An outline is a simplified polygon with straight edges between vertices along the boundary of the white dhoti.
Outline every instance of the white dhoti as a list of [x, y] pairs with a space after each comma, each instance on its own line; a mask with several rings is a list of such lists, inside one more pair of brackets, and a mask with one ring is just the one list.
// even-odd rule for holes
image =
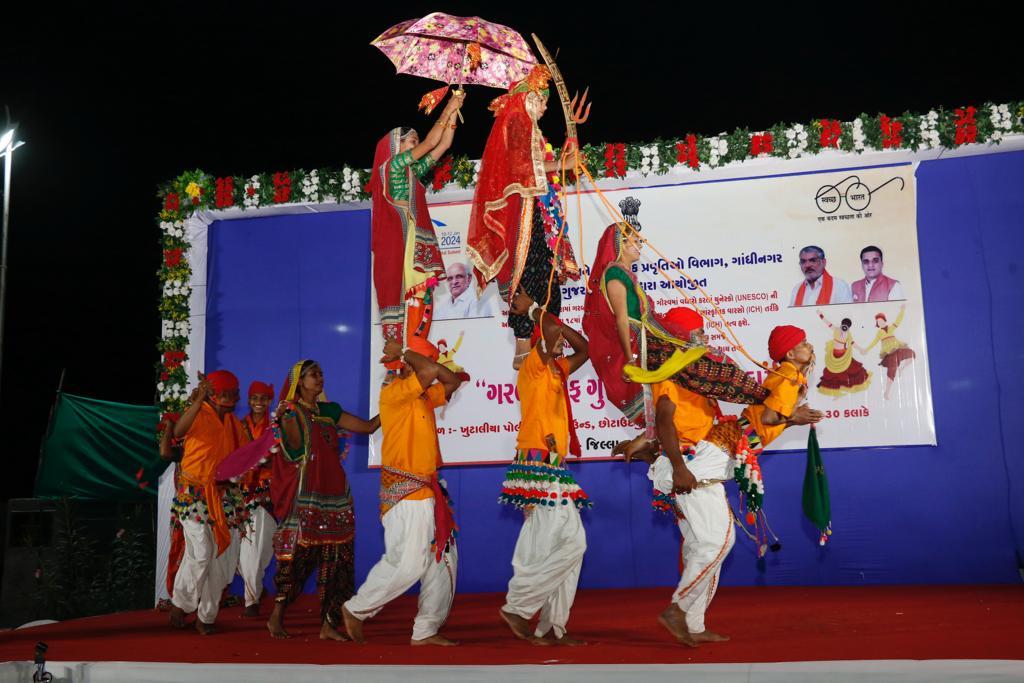
[[450, 544], [450, 550], [437, 562], [432, 542], [434, 537], [434, 499], [400, 501], [383, 516], [385, 553], [371, 570], [355, 596], [345, 603], [345, 609], [359, 620], [371, 619], [388, 603], [404, 593], [419, 581], [420, 587], [417, 615], [414, 622], [412, 636], [413, 640], [421, 640], [436, 635], [447, 618], [455, 592], [457, 567], [457, 551], [453, 540]]
[[553, 506], [537, 506], [527, 512], [515, 548], [512, 561], [514, 575], [510, 581], [504, 611], [518, 615], [529, 620], [540, 610], [540, 618], [534, 635], [541, 638], [553, 629], [556, 637], [564, 637], [576, 591], [586, 545], [586, 536], [579, 511], [574, 504]]
[[[673, 496], [684, 517], [678, 523], [682, 538], [683, 572], [672, 600], [686, 615], [687, 628], [691, 634], [705, 631], [704, 616], [717, 590], [721, 564], [735, 543], [732, 515], [722, 482], [703, 485], [686, 494], [680, 494]], [[698, 481], [733, 479], [734, 460], [718, 446], [702, 440], [696, 446], [695, 456], [685, 464]], [[658, 491], [670, 492], [672, 488], [672, 469], [667, 457], [661, 456], [650, 468], [649, 477]]]
[[246, 533], [239, 541], [238, 564], [237, 571], [244, 581], [246, 606], [258, 604], [263, 591], [263, 580], [266, 569], [273, 555], [273, 536], [277, 528], [277, 524], [271, 515], [262, 505], [252, 510], [249, 527], [246, 529]]
[[231, 542], [221, 555], [217, 557], [217, 546], [210, 524], [183, 519], [182, 526], [184, 531], [185, 547], [183, 558], [175, 578], [172, 603], [187, 613], [197, 611], [198, 620], [211, 625], [216, 619], [223, 590], [233, 578], [239, 552], [238, 531], [231, 529]]

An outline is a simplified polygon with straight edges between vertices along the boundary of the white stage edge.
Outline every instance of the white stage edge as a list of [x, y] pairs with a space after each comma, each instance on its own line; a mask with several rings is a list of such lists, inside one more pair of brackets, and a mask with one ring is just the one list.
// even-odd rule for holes
[[[1024, 660], [869, 660], [773, 663], [666, 665], [559, 665], [552, 659], [552, 665], [488, 666], [408, 666], [241, 664], [200, 664], [121, 662], [53, 662], [46, 665], [55, 683], [179, 683], [184, 680], [259, 683], [276, 683], [301, 680], [307, 683], [392, 683], [405, 683], [412, 677], [419, 683], [450, 683], [456, 681], [498, 681], [514, 683], [560, 682], [573, 683], [619, 683], [630, 680], [682, 683], [693, 681], [716, 683], [808, 683], [822, 681], [837, 683], [898, 680], [902, 683], [991, 683], [1024, 680]], [[0, 683], [20, 683], [31, 681], [35, 666], [28, 662], [0, 663]]]

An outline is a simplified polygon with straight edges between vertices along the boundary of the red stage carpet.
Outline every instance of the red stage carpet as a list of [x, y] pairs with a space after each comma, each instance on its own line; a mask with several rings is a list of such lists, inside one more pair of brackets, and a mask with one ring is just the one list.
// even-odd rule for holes
[[[264, 620], [241, 620], [239, 607], [221, 611], [218, 634], [202, 638], [194, 630], [176, 631], [167, 626], [167, 613], [144, 611], [90, 618], [0, 634], [0, 661], [30, 660], [37, 640], [48, 642], [50, 661], [130, 661], [213, 663], [402, 664], [554, 664], [716, 663], [902, 659], [1024, 659], [1024, 586], [887, 586], [883, 587], [721, 588], [708, 616], [707, 626], [732, 636], [733, 641], [690, 649], [676, 644], [654, 619], [671, 595], [671, 588], [580, 591], [572, 614], [570, 633], [589, 642], [587, 647], [536, 647], [514, 639], [496, 615], [504, 596], [496, 594], [458, 595], [444, 634], [462, 643], [456, 648], [415, 648], [407, 646], [416, 603], [413, 596], [402, 597], [364, 627], [369, 644], [324, 642], [317, 639], [319, 616], [315, 596], [305, 596], [290, 611], [291, 641], [274, 641], [267, 634]], [[263, 613], [269, 612], [270, 602], [264, 601]]]

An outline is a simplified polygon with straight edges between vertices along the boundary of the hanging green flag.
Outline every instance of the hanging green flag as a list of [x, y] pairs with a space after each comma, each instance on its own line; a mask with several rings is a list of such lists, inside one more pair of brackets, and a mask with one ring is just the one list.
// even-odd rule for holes
[[155, 406], [140, 406], [115, 403], [59, 393], [43, 445], [35, 489], [35, 497], [71, 497], [84, 500], [139, 501], [156, 499], [159, 475], [166, 465], [160, 461], [158, 447], [154, 436], [159, 413]]
[[807, 462], [803, 487], [802, 507], [805, 514], [821, 533], [819, 544], [824, 545], [831, 534], [831, 508], [828, 481], [821, 455], [815, 428], [812, 424], [809, 433], [807, 449]]

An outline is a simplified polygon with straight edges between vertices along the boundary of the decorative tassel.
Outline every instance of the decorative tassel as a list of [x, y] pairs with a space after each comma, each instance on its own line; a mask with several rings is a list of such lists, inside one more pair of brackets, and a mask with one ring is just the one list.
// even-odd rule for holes
[[421, 99], [418, 106], [419, 109], [423, 110], [426, 115], [430, 115], [434, 109], [443, 99], [447, 93], [450, 86], [446, 85], [426, 93]]

